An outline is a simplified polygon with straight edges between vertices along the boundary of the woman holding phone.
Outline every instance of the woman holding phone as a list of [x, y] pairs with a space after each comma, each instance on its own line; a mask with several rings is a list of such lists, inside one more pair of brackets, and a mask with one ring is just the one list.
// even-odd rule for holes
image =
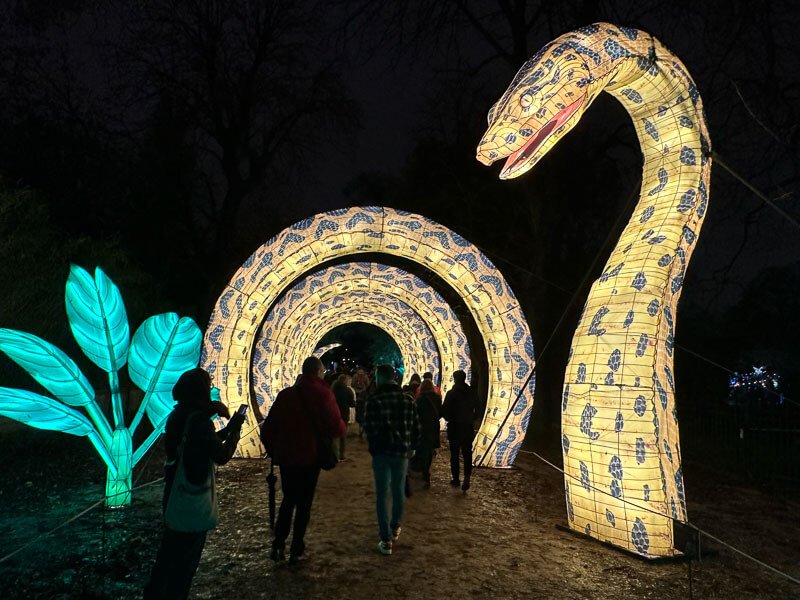
[[183, 373], [173, 388], [173, 397], [178, 403], [167, 419], [164, 439], [166, 448], [165, 483], [163, 502], [165, 520], [162, 540], [150, 578], [144, 590], [144, 599], [186, 599], [205, 544], [207, 531], [216, 527], [217, 505], [215, 478], [216, 465], [225, 464], [232, 456], [239, 440], [246, 406], [231, 417], [226, 427], [216, 432], [211, 419], [216, 415], [227, 418], [229, 414], [224, 404], [211, 401], [211, 382], [209, 374], [200, 367]]

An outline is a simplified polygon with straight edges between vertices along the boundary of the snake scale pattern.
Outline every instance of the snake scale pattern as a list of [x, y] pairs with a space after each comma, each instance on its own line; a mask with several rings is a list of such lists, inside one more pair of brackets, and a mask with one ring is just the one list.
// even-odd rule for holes
[[633, 120], [644, 157], [640, 201], [602, 272], [592, 286], [572, 342], [561, 402], [566, 505], [571, 528], [647, 557], [676, 555], [673, 520], [687, 521], [686, 498], [682, 474], [673, 367], [676, 309], [687, 269], [709, 202], [710, 142], [700, 94], [685, 65], [656, 38], [640, 30], [598, 22], [566, 34], [547, 44], [521, 68], [504, 94], [488, 113], [489, 127], [478, 148], [478, 159], [486, 165], [503, 158], [507, 159], [499, 177], [506, 179], [523, 175], [571, 129], [601, 91], [609, 92], [623, 104]]

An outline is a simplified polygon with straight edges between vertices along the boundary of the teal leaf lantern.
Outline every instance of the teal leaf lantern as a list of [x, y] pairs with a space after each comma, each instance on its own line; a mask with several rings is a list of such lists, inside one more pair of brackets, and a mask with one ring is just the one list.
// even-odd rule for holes
[[0, 328], [0, 349], [27, 372], [46, 389], [64, 403], [73, 406], [85, 406], [95, 399], [95, 391], [77, 365], [62, 351], [53, 345], [32, 334]]
[[158, 425], [173, 407], [173, 403], [171, 392], [182, 373], [196, 366], [198, 357], [201, 350], [202, 334], [198, 326], [189, 318], [180, 318], [174, 313], [166, 313], [153, 316], [144, 321], [134, 334], [128, 353], [128, 372], [131, 380], [146, 394], [130, 427], [133, 433], [146, 409], [154, 427]]
[[78, 436], [87, 436], [105, 462], [111, 472], [116, 475], [117, 469], [109, 453], [109, 449], [89, 420], [85, 416], [55, 400], [29, 391], [24, 390], [0, 387], [0, 415], [5, 416], [39, 429], [60, 431]]
[[127, 316], [119, 289], [98, 266], [93, 279], [82, 267], [72, 264], [67, 282], [65, 297], [67, 315], [73, 335], [84, 353], [95, 364], [109, 374], [109, 382], [111, 393], [115, 427], [124, 427], [124, 422], [121, 397], [119, 391], [118, 371], [126, 362], [130, 338]]
[[85, 354], [95, 364], [106, 372], [118, 371], [126, 362], [129, 343], [129, 327], [126, 312], [119, 289], [100, 268], [96, 268], [94, 278], [78, 265], [71, 265], [66, 287], [66, 306], [67, 314], [74, 337]]
[[46, 341], [32, 334], [8, 329], [0, 328], [0, 350], [25, 370], [39, 383], [57, 398], [69, 406], [84, 407], [95, 425], [105, 444], [110, 446], [112, 433], [108, 424], [95, 400], [95, 391], [74, 361], [58, 348]]
[[[24, 369], [56, 398], [51, 398], [30, 391], [0, 387], [0, 414], [39, 429], [55, 430], [89, 438], [107, 466], [105, 506], [120, 507], [131, 503], [132, 470], [162, 433], [173, 405], [172, 388], [184, 372], [197, 366], [201, 353], [202, 333], [194, 321], [171, 312], [148, 318], [139, 328], [131, 341], [125, 307], [119, 290], [110, 278], [98, 267], [93, 278], [79, 266], [71, 265], [65, 293], [67, 316], [75, 339], [90, 360], [108, 374], [114, 423], [113, 431], [96, 400], [96, 392], [74, 361], [58, 348], [32, 334], [0, 328], [0, 350]], [[119, 371], [127, 362], [131, 381], [146, 392], [131, 426], [125, 428], [119, 383]], [[146, 411], [155, 429], [134, 452], [132, 438], [135, 429]], [[86, 410], [88, 418], [79, 412], [78, 407]]]

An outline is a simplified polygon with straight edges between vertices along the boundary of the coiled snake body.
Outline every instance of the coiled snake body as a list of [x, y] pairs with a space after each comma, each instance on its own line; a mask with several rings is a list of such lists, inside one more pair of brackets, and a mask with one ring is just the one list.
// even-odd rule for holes
[[527, 171], [573, 127], [601, 90], [613, 94], [631, 114], [644, 157], [640, 200], [600, 276], [593, 284], [572, 343], [561, 402], [566, 504], [571, 528], [646, 556], [675, 555], [673, 520], [687, 521], [674, 393], [673, 358], [676, 308], [688, 264], [707, 208], [709, 190], [710, 144], [701, 98], [684, 64], [654, 37], [636, 29], [597, 23], [564, 35], [550, 43], [524, 64], [501, 99], [488, 111], [489, 128], [478, 148], [478, 159], [485, 164], [507, 157], [500, 178], [514, 178]]

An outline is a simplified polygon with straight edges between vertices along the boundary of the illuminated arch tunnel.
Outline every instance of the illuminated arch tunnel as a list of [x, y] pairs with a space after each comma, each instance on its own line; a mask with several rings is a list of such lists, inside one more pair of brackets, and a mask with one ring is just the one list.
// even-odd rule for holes
[[273, 327], [268, 327], [258, 339], [253, 361], [253, 385], [262, 414], [266, 414], [277, 392], [293, 383], [304, 358], [311, 355], [319, 340], [329, 331], [341, 324], [351, 322], [361, 322], [374, 325], [382, 329], [392, 337], [400, 349], [406, 369], [413, 372], [423, 372], [432, 364], [436, 349], [431, 332], [417, 314], [406, 305], [377, 294], [368, 292], [355, 292], [351, 295], [336, 295], [343, 300], [335, 305], [322, 302], [310, 306], [305, 302], [306, 309], [301, 315], [299, 310], [287, 314]]
[[[294, 285], [269, 311], [257, 341], [253, 362], [253, 385], [260, 409], [264, 415], [278, 391], [291, 384], [304, 357], [310, 354], [324, 335], [338, 324], [354, 321], [366, 322], [380, 327], [392, 336], [402, 352], [407, 378], [412, 373], [431, 371], [445, 393], [452, 383], [452, 372], [458, 369], [470, 371], [470, 349], [461, 322], [441, 295], [431, 286], [407, 271], [384, 264], [361, 262], [338, 265], [315, 272]], [[405, 335], [408, 324], [412, 329], [411, 336]]]
[[[440, 375], [444, 392], [451, 384], [454, 369], [469, 370], [478, 351], [485, 364], [485, 413], [474, 443], [474, 464], [497, 467], [511, 465], [524, 438], [533, 403], [534, 376], [525, 384], [534, 366], [533, 346], [527, 321], [514, 294], [502, 274], [477, 247], [453, 231], [425, 217], [384, 207], [355, 207], [318, 214], [290, 226], [255, 251], [237, 271], [215, 305], [205, 334], [201, 362], [220, 391], [222, 400], [233, 409], [244, 402], [266, 413], [277, 391], [293, 382], [305, 357], [311, 355], [326, 332], [343, 323], [358, 321], [378, 325], [393, 337], [401, 349], [408, 373], [431, 370]], [[239, 456], [254, 457], [263, 455], [255, 420], [249, 418], [237, 451]], [[476, 332], [481, 344], [468, 345], [467, 326]], [[469, 315], [460, 319], [452, 308], [454, 298]], [[389, 263], [401, 263], [412, 268], [400, 268]]]

